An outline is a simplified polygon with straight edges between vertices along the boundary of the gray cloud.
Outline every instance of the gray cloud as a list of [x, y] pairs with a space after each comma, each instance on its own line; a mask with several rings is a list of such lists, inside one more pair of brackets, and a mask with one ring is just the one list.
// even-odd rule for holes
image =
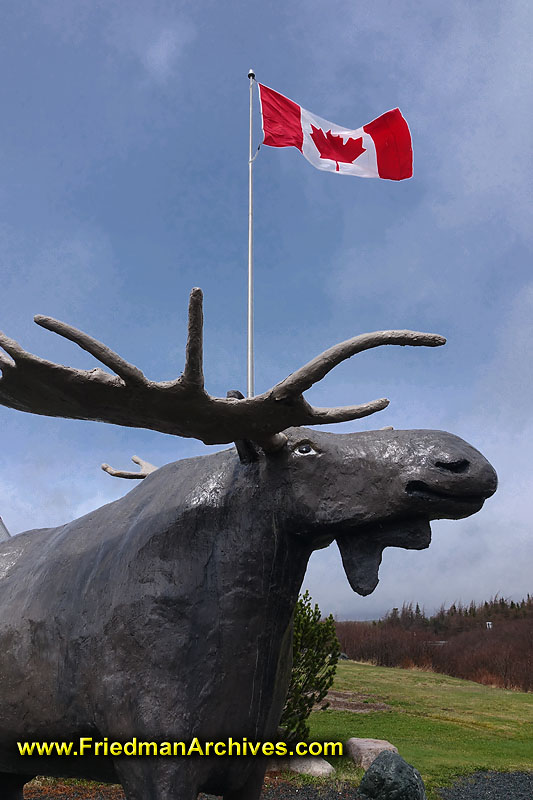
[[176, 78], [178, 65], [188, 46], [195, 38], [195, 26], [181, 11], [177, 12], [174, 4], [165, 0], [147, 3], [139, 0], [127, 3], [106, 3], [99, 0], [50, 0], [46, 3], [35, 2], [35, 12], [39, 19], [66, 43], [77, 45], [95, 34], [110, 47], [115, 56], [137, 64], [146, 79], [157, 84], [165, 84], [171, 77]]
[[527, 282], [519, 289], [506, 309], [499, 330], [495, 331], [494, 357], [483, 367], [480, 377], [479, 391], [479, 402], [495, 430], [511, 431], [522, 436], [525, 443], [529, 437], [523, 435], [531, 423], [531, 414], [533, 406], [533, 360], [532, 356], [533, 330], [533, 282]]
[[0, 226], [0, 266], [3, 276], [3, 289], [11, 301], [2, 311], [2, 325], [15, 337], [17, 330], [27, 330], [33, 340], [37, 335], [43, 342], [42, 332], [30, 323], [34, 314], [38, 312], [72, 321], [76, 315], [78, 323], [83, 324], [80, 315], [84, 315], [93, 307], [98, 308], [98, 296], [102, 293], [112, 297], [118, 293], [121, 283], [116, 267], [113, 250], [108, 238], [102, 231], [87, 225], [72, 223], [64, 229], [22, 232], [15, 227], [6, 225]]
[[159, 14], [152, 11], [124, 9], [115, 13], [107, 28], [105, 36], [106, 40], [118, 55], [135, 61], [142, 69], [147, 78], [159, 84], [164, 84], [171, 78], [176, 78], [179, 62], [185, 52], [187, 47], [195, 38], [195, 28], [191, 22], [174, 14]]

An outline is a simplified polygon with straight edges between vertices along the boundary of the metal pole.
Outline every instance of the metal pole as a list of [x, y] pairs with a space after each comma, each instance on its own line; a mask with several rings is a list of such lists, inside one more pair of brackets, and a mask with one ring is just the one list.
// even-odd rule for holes
[[253, 323], [253, 197], [252, 192], [253, 186], [252, 177], [253, 159], [252, 118], [253, 102], [253, 84], [255, 77], [254, 71], [251, 68], [248, 73], [249, 83], [249, 194], [248, 217], [248, 332], [247, 355], [247, 397], [254, 397], [254, 349], [253, 334], [254, 336]]

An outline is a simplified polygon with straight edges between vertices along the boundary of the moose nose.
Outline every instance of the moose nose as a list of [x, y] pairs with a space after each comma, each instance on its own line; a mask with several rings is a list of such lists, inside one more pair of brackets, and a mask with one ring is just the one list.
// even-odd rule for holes
[[447, 451], [441, 451], [433, 463], [446, 483], [445, 474], [451, 486], [461, 487], [463, 491], [470, 491], [474, 493], [479, 493], [486, 497], [490, 497], [495, 491], [497, 487], [497, 476], [493, 467], [479, 451], [464, 442], [453, 441], [448, 443]]
[[467, 472], [470, 467], [470, 462], [465, 457], [460, 459], [440, 460], [436, 462], [436, 466], [441, 469], [450, 472], [457, 474], [463, 473]]

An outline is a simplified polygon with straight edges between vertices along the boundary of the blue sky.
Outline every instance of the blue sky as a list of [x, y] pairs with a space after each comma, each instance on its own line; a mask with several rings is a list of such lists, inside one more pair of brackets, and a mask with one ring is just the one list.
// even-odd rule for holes
[[[0, 60], [1, 149], [0, 220], [1, 328], [38, 355], [85, 369], [95, 365], [90, 356], [32, 324], [35, 312], [55, 316], [93, 334], [158, 381], [175, 377], [182, 370], [188, 291], [198, 284], [205, 292], [205, 369], [207, 389], [215, 396], [246, 385], [247, 138], [248, 69], [253, 66], [259, 79], [325, 118], [354, 129], [398, 105], [409, 123], [414, 141], [415, 177], [402, 183], [344, 177], [315, 170], [293, 149], [262, 148], [255, 163], [256, 391], [263, 391], [331, 344], [367, 330], [404, 327], [441, 333], [449, 339], [446, 348], [374, 351], [342, 365], [307, 396], [317, 405], [341, 405], [389, 396], [390, 409], [361, 423], [337, 426], [344, 431], [385, 426], [450, 430], [476, 445], [492, 462], [500, 475], [500, 489], [479, 515], [463, 521], [433, 523], [434, 541], [428, 552], [386, 550], [378, 590], [364, 600], [350, 592], [335, 545], [313, 556], [305, 583], [323, 610], [345, 618], [374, 617], [403, 602], [418, 602], [428, 610], [457, 601], [483, 600], [496, 593], [518, 599], [531, 590], [532, 530], [531, 420], [533, 315], [531, 188], [531, 5], [526, 2], [337, 2], [245, 3], [66, 0], [22, 0], [2, 8]], [[124, 468], [133, 452], [157, 464], [210, 451], [202, 443], [99, 424], [34, 417], [0, 407], [0, 513], [11, 531], [60, 524], [124, 493], [131, 487], [99, 471], [102, 460]], [[255, 141], [261, 141], [256, 102]]]

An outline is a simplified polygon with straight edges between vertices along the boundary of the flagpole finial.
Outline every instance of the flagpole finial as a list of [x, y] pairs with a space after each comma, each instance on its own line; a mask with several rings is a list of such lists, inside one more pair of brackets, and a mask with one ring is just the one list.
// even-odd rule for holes
[[251, 67], [248, 73], [248, 78], [251, 79], [255, 79], [255, 73], [253, 69]]

